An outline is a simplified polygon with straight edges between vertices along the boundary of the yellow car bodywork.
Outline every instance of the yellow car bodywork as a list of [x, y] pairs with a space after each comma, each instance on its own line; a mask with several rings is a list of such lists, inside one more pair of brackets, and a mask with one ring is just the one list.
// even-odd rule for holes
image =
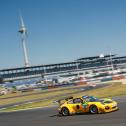
[[100, 99], [92, 101], [89, 100], [90, 97], [91, 96], [88, 96], [89, 98], [82, 98], [84, 97], [76, 98], [70, 98], [69, 100], [69, 98], [62, 103], [60, 102], [58, 110], [60, 114], [62, 114], [64, 116], [75, 114], [80, 113], [90, 113], [94, 114], [99, 113], [105, 113], [114, 111], [118, 110], [117, 102], [111, 99]]

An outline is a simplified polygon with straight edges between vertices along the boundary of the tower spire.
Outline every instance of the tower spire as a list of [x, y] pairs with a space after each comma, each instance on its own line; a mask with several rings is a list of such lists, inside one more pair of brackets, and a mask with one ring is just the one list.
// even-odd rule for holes
[[21, 26], [19, 30], [19, 31], [21, 35], [22, 46], [23, 48], [24, 53], [24, 57], [25, 67], [28, 67], [29, 65], [28, 57], [26, 45], [27, 31], [26, 27], [25, 27], [22, 15], [20, 15], [20, 18]]

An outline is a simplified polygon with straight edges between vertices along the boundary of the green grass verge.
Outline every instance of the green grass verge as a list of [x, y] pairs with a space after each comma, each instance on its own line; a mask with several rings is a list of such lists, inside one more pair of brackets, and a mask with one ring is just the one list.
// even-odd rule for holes
[[47, 105], [52, 104], [52, 101], [50, 100], [48, 100], [44, 102], [38, 102], [26, 104], [14, 107], [9, 107], [5, 109], [1, 109], [0, 112], [8, 112], [13, 111], [26, 109], [37, 108], [44, 106], [49, 106]]
[[65, 90], [59, 90], [55, 91], [55, 90], [52, 92], [47, 92], [47, 90], [44, 94], [43, 92], [39, 94], [33, 94], [26, 96], [17, 97], [5, 99], [0, 99], [0, 105], [4, 105], [16, 103], [30, 100], [34, 100], [38, 99], [47, 98], [51, 96], [52, 97], [54, 97], [60, 95], [69, 93], [73, 93], [77, 91], [76, 89], [69, 89]]
[[[106, 87], [100, 88], [93, 90], [87, 91], [83, 93], [79, 93], [76, 95], [81, 96], [84, 94], [85, 95], [93, 95], [100, 98], [103, 97], [103, 98], [107, 97], [111, 97], [123, 95], [126, 95], [126, 84], [121, 84], [120, 82], [116, 82], [114, 83], [110, 83], [112, 84]], [[75, 94], [74, 96], [76, 96]]]

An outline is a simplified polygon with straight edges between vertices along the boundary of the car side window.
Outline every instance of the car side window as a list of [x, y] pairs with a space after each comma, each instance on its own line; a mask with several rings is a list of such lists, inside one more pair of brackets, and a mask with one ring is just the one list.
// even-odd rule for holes
[[69, 102], [68, 100], [68, 104], [73, 104], [73, 100], [70, 100]]
[[77, 99], [73, 99], [73, 103], [83, 103], [83, 100], [79, 98], [75, 98]]

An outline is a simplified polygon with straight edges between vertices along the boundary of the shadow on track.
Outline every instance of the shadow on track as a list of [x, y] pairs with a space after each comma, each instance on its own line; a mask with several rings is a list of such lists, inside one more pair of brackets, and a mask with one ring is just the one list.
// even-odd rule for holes
[[[61, 114], [57, 114], [49, 116], [50, 117], [67, 117], [74, 116], [87, 115], [92, 115], [90, 116], [96, 115], [96, 114], [84, 113], [77, 113], [79, 114], [75, 114], [67, 116], [62, 116]], [[99, 114], [97, 114], [97, 115], [98, 115]]]

